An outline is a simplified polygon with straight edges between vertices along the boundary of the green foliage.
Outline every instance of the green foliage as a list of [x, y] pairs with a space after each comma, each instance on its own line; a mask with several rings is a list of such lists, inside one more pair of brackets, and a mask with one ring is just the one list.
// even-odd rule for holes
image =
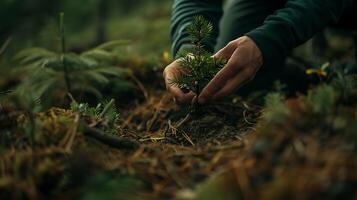
[[333, 80], [331, 84], [338, 93], [344, 102], [348, 102], [349, 100], [353, 95], [355, 88], [357, 85], [356, 81], [356, 77], [342, 74], [343, 73], [338, 72], [337, 75], [337, 77]]
[[284, 91], [287, 87], [287, 85], [286, 84], [281, 82], [282, 81], [276, 80], [278, 81], [275, 81], [273, 86], [274, 90], [275, 91], [280, 93], [284, 92]]
[[206, 181], [200, 184], [191, 195], [193, 200], [215, 200], [219, 199], [228, 200], [239, 200], [244, 199], [242, 195], [243, 195], [238, 184], [236, 179], [231, 174], [227, 174], [227, 172], [222, 172], [213, 175]]
[[325, 84], [323, 84], [315, 89], [308, 92], [307, 101], [308, 105], [312, 107], [313, 112], [319, 114], [325, 114], [329, 113], [334, 106], [336, 102], [337, 98], [337, 95], [333, 87]]
[[108, 124], [116, 124], [120, 118], [120, 115], [115, 106], [114, 99], [113, 99], [109, 101], [104, 101], [103, 103], [99, 103], [96, 107], [90, 107], [88, 103], [78, 103], [73, 101], [70, 106], [71, 106], [71, 110], [81, 113], [81, 115], [97, 119], [104, 119], [106, 120]]
[[35, 92], [25, 87], [20, 87], [5, 97], [5, 101], [10, 102], [18, 109], [22, 111], [27, 112], [36, 113], [41, 111], [42, 107], [41, 101], [35, 93]]
[[212, 31], [212, 24], [210, 23], [201, 16], [196, 16], [191, 25], [186, 29], [190, 35], [193, 48], [179, 53], [181, 54], [179, 62], [181, 68], [183, 73], [179, 76], [174, 78], [171, 83], [178, 86], [179, 88], [184, 89], [190, 90], [198, 94], [199, 94], [204, 87], [217, 73], [224, 65], [226, 61], [222, 60], [213, 58], [204, 48], [204, 40], [208, 38]]
[[123, 85], [129, 85], [121, 78], [128, 73], [128, 70], [115, 66], [116, 60], [116, 56], [112, 50], [116, 47], [127, 43], [124, 41], [112, 41], [79, 54], [71, 52], [65, 53], [67, 52], [58, 53], [42, 48], [34, 48], [26, 49], [17, 54], [16, 59], [20, 60], [20, 64], [25, 68], [21, 69], [29, 76], [20, 87], [30, 88], [32, 91], [36, 91], [37, 96], [47, 105], [54, 100], [55, 96], [61, 94], [65, 96], [67, 90], [75, 94], [92, 94], [99, 98], [103, 96], [97, 87], [107, 84], [111, 81], [114, 80]]
[[289, 110], [283, 102], [284, 98], [280, 93], [271, 93], [267, 95], [265, 99], [265, 104], [266, 110], [264, 114], [264, 119], [269, 123], [274, 123], [272, 124], [279, 123], [283, 123], [288, 116], [289, 116], [290, 112]]
[[204, 47], [202, 46], [201, 46], [203, 41], [204, 40], [209, 37], [212, 32], [213, 28], [212, 24], [208, 21], [202, 16], [197, 16], [193, 18], [192, 24], [187, 27], [187, 30], [191, 38], [191, 42], [197, 47]]
[[11, 106], [15, 107], [17, 111], [23, 114], [28, 118], [28, 122], [21, 125], [21, 128], [25, 134], [29, 139], [30, 142], [32, 146], [34, 146], [36, 133], [38, 128], [38, 123], [35, 118], [35, 113], [39, 112], [42, 108], [41, 102], [39, 98], [34, 94], [34, 92], [25, 87], [20, 87], [22, 88], [18, 88], [13, 92], [7, 96], [6, 97], [5, 101], [10, 102], [11, 102]]

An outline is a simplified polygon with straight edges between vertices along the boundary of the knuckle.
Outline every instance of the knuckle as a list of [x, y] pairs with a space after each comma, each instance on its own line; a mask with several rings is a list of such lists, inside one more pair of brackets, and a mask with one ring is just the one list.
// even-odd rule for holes
[[200, 94], [199, 99], [205, 99], [209, 98], [209, 96], [210, 92], [208, 90], [210, 89], [208, 89], [206, 90]]
[[237, 41], [230, 41], [226, 46], [226, 47], [230, 47], [235, 46], [236, 42]]
[[165, 76], [169, 73], [170, 69], [170, 66], [169, 66], [165, 67], [165, 69], [163, 71], [163, 76]]

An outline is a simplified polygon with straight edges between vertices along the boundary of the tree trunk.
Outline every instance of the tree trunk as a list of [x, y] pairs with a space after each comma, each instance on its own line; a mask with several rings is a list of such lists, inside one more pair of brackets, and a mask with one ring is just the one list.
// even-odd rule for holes
[[97, 30], [96, 43], [99, 44], [100, 44], [106, 41], [107, 37], [106, 23], [108, 16], [108, 10], [109, 12], [108, 5], [108, 1], [104, 0], [100, 0], [98, 3], [97, 20]]

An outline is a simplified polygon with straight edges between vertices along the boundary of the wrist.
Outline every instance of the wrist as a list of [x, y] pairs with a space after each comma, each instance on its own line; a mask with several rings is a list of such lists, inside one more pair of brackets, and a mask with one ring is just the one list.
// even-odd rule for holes
[[264, 59], [263, 54], [261, 50], [255, 41], [251, 37], [247, 36], [243, 36], [247, 41], [248, 42], [249, 42], [252, 49], [252, 55], [253, 53], [252, 57], [257, 61], [257, 65], [262, 66], [264, 63]]

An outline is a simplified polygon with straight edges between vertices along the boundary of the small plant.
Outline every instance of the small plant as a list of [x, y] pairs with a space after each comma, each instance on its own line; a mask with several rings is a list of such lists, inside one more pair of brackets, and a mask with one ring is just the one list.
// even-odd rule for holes
[[120, 117], [119, 113], [116, 108], [114, 99], [112, 99], [108, 102], [100, 103], [95, 107], [91, 107], [86, 103], [77, 103], [76, 101], [72, 101], [71, 106], [71, 110], [80, 114], [86, 122], [83, 126], [84, 128], [83, 133], [104, 143], [112, 147], [122, 149], [135, 149], [139, 147], [139, 143], [133, 140], [127, 138], [123, 138], [116, 136], [117, 131], [123, 130], [119, 124]]
[[[112, 50], [117, 47], [126, 43], [125, 41], [114, 41], [106, 43], [92, 49], [79, 54], [66, 51], [66, 45], [63, 18], [63, 14], [61, 14], [60, 27], [61, 51], [57, 52], [42, 48], [32, 48], [21, 51], [16, 57], [24, 67], [25, 73], [29, 75], [21, 86], [25, 86], [36, 92], [37, 96], [41, 99], [44, 105], [48, 105], [59, 97], [65, 97], [68, 92], [79, 95], [88, 94], [92, 94], [99, 98], [103, 96], [97, 87], [108, 83], [112, 80], [119, 82], [127, 82], [121, 78], [128, 73], [128, 71], [115, 65], [116, 57]], [[120, 84], [124, 86], [129, 84]]]
[[90, 107], [89, 104], [85, 103], [78, 103], [74, 101], [71, 104], [71, 110], [78, 112], [82, 115], [86, 117], [90, 117], [95, 119], [104, 121], [107, 124], [112, 125], [117, 123], [120, 117], [120, 115], [117, 110], [115, 106], [114, 99], [109, 100], [111, 101], [104, 101], [103, 103], [99, 103], [96, 107]]
[[196, 16], [193, 20], [192, 24], [188, 26], [187, 30], [190, 35], [191, 39], [192, 49], [180, 52], [180, 58], [179, 62], [182, 72], [182, 74], [174, 79], [171, 83], [175, 85], [184, 90], [192, 91], [196, 94], [199, 95], [202, 90], [224, 65], [226, 61], [219, 59], [213, 58], [209, 52], [204, 49], [204, 41], [209, 37], [211, 33], [213, 28], [211, 23], [206, 20], [201, 16]]

